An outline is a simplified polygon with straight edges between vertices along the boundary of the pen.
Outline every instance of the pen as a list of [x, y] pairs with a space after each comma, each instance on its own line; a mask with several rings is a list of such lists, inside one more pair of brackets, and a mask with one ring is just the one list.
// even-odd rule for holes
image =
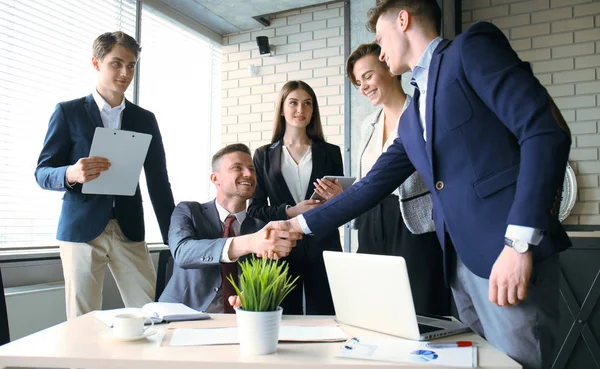
[[473, 342], [469, 341], [459, 341], [455, 342], [450, 342], [432, 343], [428, 343], [425, 345], [429, 348], [443, 348], [464, 347], [469, 347], [473, 346]]

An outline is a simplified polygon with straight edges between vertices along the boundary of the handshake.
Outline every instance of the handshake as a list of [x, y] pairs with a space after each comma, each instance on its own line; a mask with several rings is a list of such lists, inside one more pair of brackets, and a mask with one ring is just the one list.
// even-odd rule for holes
[[279, 259], [287, 256], [296, 245], [296, 241], [302, 238], [302, 230], [297, 218], [293, 218], [285, 221], [273, 221], [269, 223], [259, 231], [252, 234], [234, 238], [232, 245], [232, 249], [238, 249], [238, 245], [241, 246], [240, 254], [229, 256], [238, 257], [244, 254], [254, 253], [258, 257], [273, 259]]

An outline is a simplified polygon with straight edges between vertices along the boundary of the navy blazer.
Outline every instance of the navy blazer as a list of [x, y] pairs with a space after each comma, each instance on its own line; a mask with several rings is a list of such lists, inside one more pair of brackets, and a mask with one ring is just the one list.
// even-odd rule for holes
[[[159, 299], [162, 302], [179, 302], [200, 311], [205, 311], [214, 299], [217, 293], [222, 287], [222, 276], [220, 258], [227, 239], [222, 237], [223, 227], [214, 200], [203, 204], [196, 202], [182, 202], [178, 204], [172, 216], [169, 237], [171, 242], [169, 246], [175, 262], [173, 270], [173, 274]], [[241, 225], [240, 235], [250, 234], [259, 231], [266, 224], [248, 215]]]
[[[64, 181], [67, 167], [76, 163], [80, 158], [88, 157], [96, 127], [103, 127], [99, 109], [91, 94], [86, 97], [58, 104], [50, 120], [48, 129], [35, 173], [36, 180], [41, 188], [58, 191], [65, 191], [57, 233], [57, 240], [72, 242], [88, 242], [102, 233], [112, 216], [113, 200], [115, 205], [115, 216], [125, 236], [132, 241], [143, 241], [145, 237], [144, 219], [141, 194], [138, 186], [133, 196], [94, 195], [81, 193], [82, 184], [77, 184], [71, 189]], [[164, 242], [168, 241], [168, 231], [171, 214], [174, 208], [174, 200], [167, 174], [165, 154], [161, 135], [154, 114], [126, 100], [126, 106], [123, 111], [121, 129], [150, 134], [152, 138], [144, 164], [144, 169], [149, 193]]]
[[554, 118], [548, 92], [534, 76], [528, 64], [520, 60], [501, 31], [491, 23], [481, 22], [472, 26], [453, 41], [443, 40], [435, 50], [429, 70], [426, 109], [426, 143], [419, 120], [416, 100], [402, 115], [398, 130], [399, 137], [379, 159], [367, 176], [342, 194], [318, 208], [303, 214], [308, 226], [316, 234], [324, 233], [356, 217], [390, 193], [416, 169], [430, 189], [434, 206], [433, 215], [438, 237], [445, 251], [445, 233], [449, 235], [460, 258], [471, 271], [481, 277], [488, 278], [493, 264], [504, 247], [504, 236], [508, 223], [540, 229], [546, 234], [541, 243], [533, 248], [534, 261], [541, 260], [572, 245], [558, 219], [561, 190], [571, 142], [569, 131]]

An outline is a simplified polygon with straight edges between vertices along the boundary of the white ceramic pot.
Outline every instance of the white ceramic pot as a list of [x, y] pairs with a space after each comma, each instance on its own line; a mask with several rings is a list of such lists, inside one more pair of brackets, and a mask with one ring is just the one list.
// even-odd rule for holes
[[238, 336], [240, 344], [240, 352], [244, 355], [264, 355], [274, 353], [277, 349], [280, 323], [282, 315], [282, 308], [278, 307], [275, 311], [263, 312], [246, 311], [240, 308], [236, 308], [236, 315], [238, 327]]

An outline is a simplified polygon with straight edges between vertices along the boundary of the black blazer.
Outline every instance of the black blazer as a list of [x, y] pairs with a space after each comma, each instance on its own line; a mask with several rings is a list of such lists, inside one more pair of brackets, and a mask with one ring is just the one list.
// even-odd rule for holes
[[[257, 176], [257, 183], [255, 191], [248, 208], [248, 215], [264, 221], [283, 220], [288, 220], [285, 210], [287, 205], [294, 206], [296, 204], [288, 188], [281, 171], [282, 141], [259, 147], [255, 152], [253, 159]], [[314, 181], [327, 175], [343, 175], [343, 165], [340, 147], [321, 141], [314, 140], [312, 144], [312, 159], [313, 165], [309, 184], [304, 199], [309, 199], [314, 191]], [[336, 245], [341, 247], [337, 230], [328, 234], [337, 237]]]

